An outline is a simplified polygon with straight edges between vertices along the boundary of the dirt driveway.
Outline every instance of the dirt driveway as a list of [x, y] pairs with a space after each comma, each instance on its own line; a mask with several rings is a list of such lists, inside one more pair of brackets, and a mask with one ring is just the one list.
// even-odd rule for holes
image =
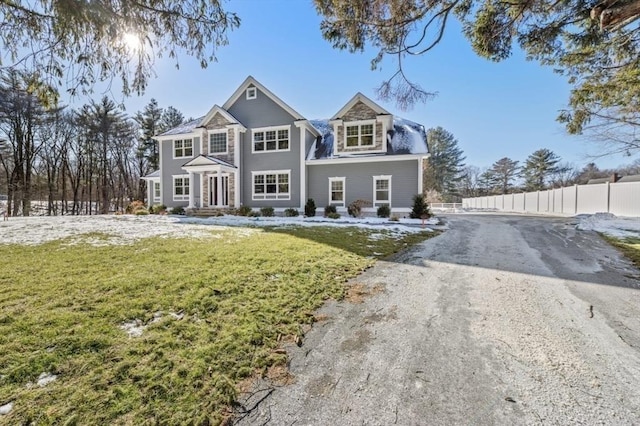
[[331, 303], [321, 311], [329, 319], [316, 324], [299, 347], [290, 347], [290, 369], [296, 380], [285, 387], [261, 382], [243, 405], [251, 411], [238, 419], [237, 424], [308, 425], [593, 424], [640, 424], [640, 286], [637, 271], [594, 233], [575, 231], [570, 219], [488, 215], [453, 215], [446, 217], [451, 229], [391, 262], [380, 262], [357, 280], [374, 294], [362, 303]]

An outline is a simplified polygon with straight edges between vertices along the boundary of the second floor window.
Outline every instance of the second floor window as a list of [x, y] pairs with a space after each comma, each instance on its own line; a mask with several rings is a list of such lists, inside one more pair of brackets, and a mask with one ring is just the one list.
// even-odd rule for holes
[[365, 147], [374, 147], [374, 123], [368, 124], [346, 125], [346, 148]]
[[210, 154], [223, 153], [227, 153], [227, 136], [226, 132], [222, 133], [213, 133], [210, 135], [209, 152]]
[[174, 140], [174, 158], [178, 158], [193, 157], [193, 139], [184, 139], [182, 140]]
[[289, 129], [274, 129], [272, 130], [255, 130], [253, 133], [253, 152], [289, 151]]

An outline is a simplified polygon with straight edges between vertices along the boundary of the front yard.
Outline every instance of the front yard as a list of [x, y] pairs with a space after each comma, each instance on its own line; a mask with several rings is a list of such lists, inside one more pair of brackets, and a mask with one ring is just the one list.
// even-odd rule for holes
[[337, 228], [289, 226], [268, 229], [178, 225], [175, 232], [158, 231], [163, 224], [141, 222], [147, 234], [128, 239], [124, 220], [110, 231], [103, 226], [92, 230], [91, 221], [106, 221], [102, 218], [77, 220], [76, 232], [60, 232], [66, 222], [42, 225], [48, 218], [34, 218], [24, 229], [40, 229], [41, 235], [57, 235], [60, 239], [44, 238], [35, 240], [25, 233], [23, 244], [6, 224], [0, 231], [0, 398], [0, 424], [217, 424], [225, 418], [225, 410], [237, 395], [237, 385], [252, 374], [267, 374], [268, 369], [286, 364], [286, 355], [277, 349], [281, 340], [295, 340], [303, 336], [304, 325], [314, 321], [314, 311], [326, 300], [343, 298], [346, 281], [374, 263], [374, 257], [383, 257], [436, 233], [348, 227]]

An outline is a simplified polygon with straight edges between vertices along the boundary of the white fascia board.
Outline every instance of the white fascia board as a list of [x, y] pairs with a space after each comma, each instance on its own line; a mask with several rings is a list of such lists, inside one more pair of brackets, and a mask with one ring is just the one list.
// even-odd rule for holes
[[304, 117], [283, 101], [272, 92], [256, 80], [251, 76], [249, 76], [222, 106], [223, 109], [227, 110], [234, 104], [250, 85], [257, 87], [262, 93], [268, 97], [297, 120], [304, 120]]
[[303, 127], [316, 137], [317, 137], [321, 135], [319, 131], [307, 120], [298, 120], [294, 122], [294, 125], [299, 128]]
[[374, 111], [379, 115], [386, 115], [390, 114], [390, 113], [367, 97], [360, 92], [358, 92], [352, 99], [348, 101], [346, 105], [337, 112], [330, 120], [335, 120], [340, 118], [350, 110], [351, 110], [356, 103], [361, 102], [363, 103]]
[[306, 164], [310, 166], [316, 165], [339, 164], [366, 163], [388, 162], [397, 161], [415, 161], [420, 158], [424, 158], [424, 155], [420, 154], [407, 154], [405, 155], [385, 155], [370, 157], [346, 157], [322, 159], [311, 160], [307, 160]]

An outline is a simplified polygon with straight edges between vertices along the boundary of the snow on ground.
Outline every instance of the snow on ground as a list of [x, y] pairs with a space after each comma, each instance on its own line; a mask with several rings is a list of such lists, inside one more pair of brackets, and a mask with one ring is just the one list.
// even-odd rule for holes
[[[8, 221], [0, 222], [0, 244], [23, 244], [28, 245], [39, 244], [54, 240], [69, 238], [68, 243], [88, 242], [94, 245], [114, 245], [130, 244], [140, 239], [152, 237], [173, 238], [178, 237], [201, 238], [222, 238], [221, 234], [212, 233], [211, 231], [228, 230], [241, 237], [253, 234], [256, 227], [296, 226], [311, 226], [356, 227], [389, 231], [397, 237], [410, 233], [431, 229], [422, 227], [420, 219], [402, 219], [398, 222], [391, 222], [387, 219], [375, 218], [342, 218], [335, 220], [319, 217], [306, 218], [264, 217], [255, 218], [232, 216], [226, 216], [206, 218], [198, 218], [172, 215], [168, 216], [156, 215], [143, 216], [125, 215], [97, 215], [95, 216], [63, 216], [11, 217]], [[437, 225], [437, 218], [425, 221], [425, 225]]]
[[580, 220], [575, 228], [582, 230], [590, 230], [595, 231], [617, 238], [640, 237], [640, 218], [618, 217], [609, 213], [597, 213], [592, 215], [579, 215], [575, 217]]

